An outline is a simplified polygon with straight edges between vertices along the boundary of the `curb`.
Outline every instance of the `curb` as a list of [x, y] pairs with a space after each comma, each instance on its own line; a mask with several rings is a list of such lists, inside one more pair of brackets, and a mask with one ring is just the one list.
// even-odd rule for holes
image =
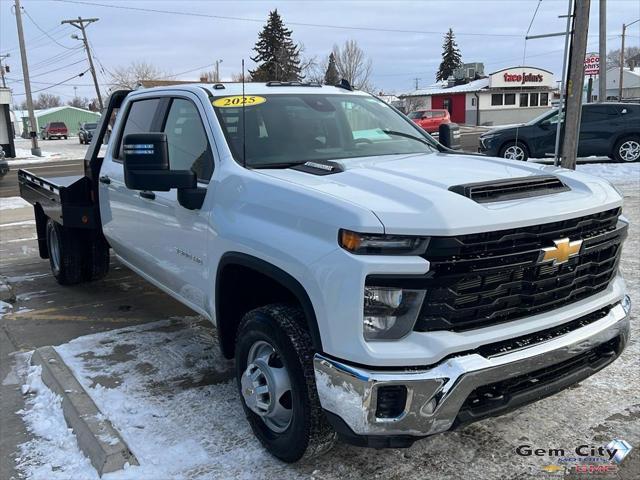
[[53, 347], [45, 346], [35, 350], [31, 360], [31, 364], [42, 366], [42, 379], [46, 386], [62, 398], [62, 406], [65, 419], [70, 428], [74, 431], [79, 447], [90, 460], [100, 476], [106, 473], [123, 469], [126, 463], [133, 465], [138, 465], [138, 461], [120, 435], [115, 429], [110, 421], [106, 419]]

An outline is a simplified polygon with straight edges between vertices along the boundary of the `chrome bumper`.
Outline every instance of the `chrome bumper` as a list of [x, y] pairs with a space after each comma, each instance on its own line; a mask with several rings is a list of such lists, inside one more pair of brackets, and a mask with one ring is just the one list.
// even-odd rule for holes
[[[629, 337], [629, 317], [630, 303], [627, 296], [624, 302], [617, 304], [601, 319], [553, 339], [508, 353], [487, 358], [477, 353], [468, 354], [448, 359], [428, 370], [380, 371], [351, 366], [318, 354], [314, 356], [315, 377], [320, 401], [323, 408], [341, 418], [355, 435], [370, 436], [412, 436], [421, 437], [449, 430], [453, 425], [465, 401], [476, 388], [516, 377], [555, 365], [589, 351], [610, 340], [620, 337], [620, 352], [624, 349]], [[407, 390], [406, 404], [403, 413], [394, 418], [377, 418], [376, 411], [378, 388], [389, 385], [405, 385]]]

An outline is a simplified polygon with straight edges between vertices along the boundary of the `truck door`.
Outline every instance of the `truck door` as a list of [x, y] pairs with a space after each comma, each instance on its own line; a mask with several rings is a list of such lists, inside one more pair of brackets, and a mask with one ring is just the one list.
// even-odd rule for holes
[[[177, 189], [168, 192], [127, 190], [125, 186], [125, 206], [128, 211], [116, 212], [112, 206], [114, 214], [126, 219], [124, 223], [131, 227], [132, 232], [122, 232], [123, 228], [118, 222], [118, 218], [113, 219], [114, 229], [120, 238], [127, 238], [123, 249], [130, 253], [130, 263], [162, 286], [181, 297], [197, 309], [205, 309], [209, 284], [207, 266], [207, 237], [209, 230], [209, 218], [204, 210], [188, 210], [177, 202]], [[191, 169], [197, 174], [199, 186], [206, 186], [213, 172], [213, 155], [208, 136], [201, 118], [202, 105], [196, 95], [186, 94], [179, 97], [164, 98], [160, 101], [149, 131], [162, 131], [167, 134], [170, 168], [178, 170]], [[119, 141], [128, 133], [135, 133], [136, 127], [146, 127], [149, 123], [139, 123], [129, 131], [129, 120], [136, 122], [136, 116], [132, 117], [134, 103]], [[121, 168], [115, 175], [124, 187], [124, 175]], [[131, 225], [133, 215], [136, 225]]]

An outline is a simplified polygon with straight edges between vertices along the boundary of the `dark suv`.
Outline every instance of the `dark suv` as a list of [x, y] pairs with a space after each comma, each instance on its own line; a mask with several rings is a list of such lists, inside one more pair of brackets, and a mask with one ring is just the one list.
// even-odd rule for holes
[[[640, 105], [619, 103], [583, 104], [578, 150], [578, 157], [594, 156], [607, 156], [619, 162], [632, 162], [640, 159]], [[482, 134], [479, 139], [480, 143], [479, 151], [484, 154], [525, 161], [529, 158], [541, 158], [553, 156], [559, 111], [555, 109], [545, 113], [527, 123], [514, 127], [499, 127]]]
[[42, 129], [41, 133], [41, 137], [44, 141], [45, 139], [49, 140], [55, 138], [59, 139], [61, 138], [68, 139], [68, 130], [66, 124], [63, 122], [50, 122], [45, 125]]

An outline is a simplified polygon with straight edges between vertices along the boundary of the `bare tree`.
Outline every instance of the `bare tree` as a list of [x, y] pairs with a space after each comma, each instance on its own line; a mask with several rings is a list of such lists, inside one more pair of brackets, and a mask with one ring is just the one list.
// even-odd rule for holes
[[158, 80], [165, 79], [167, 75], [158, 67], [143, 60], [144, 61], [132, 61], [129, 65], [117, 67], [111, 72], [111, 77], [110, 82], [114, 90], [119, 88], [128, 89], [135, 89], [141, 81], [148, 80]]
[[[620, 68], [620, 48], [614, 50], [610, 50], [607, 54], [606, 62], [607, 68]], [[630, 46], [625, 48], [625, 62], [627, 67], [630, 67], [629, 60], [636, 56], [640, 53], [640, 47], [634, 46]]]
[[[59, 96], [51, 94], [45, 93], [41, 93], [33, 102], [33, 108], [37, 110], [50, 108], [62, 106], [62, 102]], [[27, 105], [25, 100], [19, 107], [23, 110], [27, 110]]]
[[401, 96], [402, 106], [401, 110], [406, 114], [419, 110], [426, 107], [426, 101], [424, 97], [406, 96]]
[[67, 105], [78, 108], [87, 109], [89, 109], [89, 104], [90, 106], [91, 101], [89, 98], [85, 97], [81, 98], [76, 96], [71, 100], [67, 103]]
[[347, 40], [342, 47], [334, 44], [333, 53], [337, 69], [341, 78], [345, 79], [355, 88], [369, 92], [374, 92], [375, 89], [371, 82], [370, 78], [372, 73], [372, 61], [366, 57], [364, 51], [360, 48], [355, 40]]

